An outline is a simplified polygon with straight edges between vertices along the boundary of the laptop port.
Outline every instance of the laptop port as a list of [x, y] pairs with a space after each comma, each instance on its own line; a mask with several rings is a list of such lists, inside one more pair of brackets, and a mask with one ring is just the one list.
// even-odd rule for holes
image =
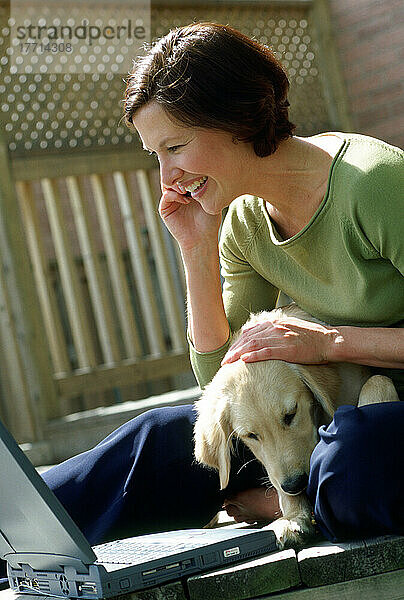
[[149, 576], [153, 574], [154, 575], [157, 571], [156, 567], [155, 569], [152, 569], [145, 571], [142, 572], [142, 576], [144, 577]]
[[92, 594], [97, 595], [97, 586], [95, 582], [77, 582], [77, 589], [79, 596], [87, 595], [88, 594]]
[[27, 577], [23, 578], [19, 577], [14, 579], [16, 587], [17, 587], [19, 592], [38, 590], [39, 588], [38, 581], [35, 579], [31, 579]]

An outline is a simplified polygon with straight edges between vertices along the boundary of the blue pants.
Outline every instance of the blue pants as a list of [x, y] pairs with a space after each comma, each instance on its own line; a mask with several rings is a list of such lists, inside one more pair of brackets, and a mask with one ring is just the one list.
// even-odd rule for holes
[[[220, 493], [217, 473], [196, 464], [193, 458], [193, 425], [196, 414], [193, 407], [189, 405], [150, 410], [123, 425], [94, 448], [50, 469], [43, 477], [76, 522], [92, 545], [116, 538], [172, 529], [204, 526], [220, 508], [225, 495], [240, 490], [261, 485], [265, 472], [256, 459], [241, 469], [253, 457], [242, 444], [238, 444], [238, 454], [233, 461], [229, 488]], [[308, 494], [314, 508], [315, 517], [324, 535], [331, 540], [386, 534], [404, 534], [404, 402], [394, 402], [358, 408], [346, 405], [338, 409], [331, 424], [326, 428], [319, 428], [320, 440], [312, 455]]]
[[[243, 444], [238, 444], [238, 454], [233, 461], [229, 487], [224, 493], [219, 491], [219, 482], [216, 472], [196, 464], [193, 458], [193, 425], [195, 417], [194, 409], [191, 405], [151, 410], [126, 423], [94, 448], [59, 465], [44, 474], [44, 479], [56, 494], [92, 544], [115, 538], [171, 529], [204, 526], [220, 508], [225, 495], [240, 490], [261, 485], [266, 472], [256, 460], [241, 468], [252, 456]], [[404, 402], [394, 402], [361, 407], [344, 406], [338, 409], [330, 426], [320, 428], [320, 441], [312, 455], [308, 494], [313, 505], [316, 519], [324, 535], [331, 540], [392, 533], [404, 533]]]
[[314, 515], [323, 534], [332, 541], [352, 539], [387, 534], [404, 534], [404, 402], [391, 402], [360, 407], [342, 406], [337, 410], [331, 423], [327, 428], [320, 428], [320, 441], [314, 450], [311, 457], [309, 482], [307, 493], [314, 508]]

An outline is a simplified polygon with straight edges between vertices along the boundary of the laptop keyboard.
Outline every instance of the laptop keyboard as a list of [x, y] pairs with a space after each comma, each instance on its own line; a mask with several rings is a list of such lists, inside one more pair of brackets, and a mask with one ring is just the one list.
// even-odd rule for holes
[[97, 557], [97, 563], [121, 564], [136, 564], [150, 560], [157, 559], [186, 550], [190, 550], [201, 545], [195, 539], [187, 541], [173, 540], [168, 542], [156, 541], [148, 541], [147, 545], [136, 540], [126, 539], [109, 542], [92, 548]]

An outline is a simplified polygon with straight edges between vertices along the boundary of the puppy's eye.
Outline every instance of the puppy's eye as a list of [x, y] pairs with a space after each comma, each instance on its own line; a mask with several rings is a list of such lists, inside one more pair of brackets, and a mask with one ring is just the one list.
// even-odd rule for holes
[[285, 414], [283, 419], [284, 423], [286, 426], [290, 426], [296, 414], [297, 410], [296, 408], [294, 411], [289, 413]]
[[259, 436], [257, 434], [253, 433], [248, 433], [247, 436], [250, 439], [258, 440], [259, 438]]

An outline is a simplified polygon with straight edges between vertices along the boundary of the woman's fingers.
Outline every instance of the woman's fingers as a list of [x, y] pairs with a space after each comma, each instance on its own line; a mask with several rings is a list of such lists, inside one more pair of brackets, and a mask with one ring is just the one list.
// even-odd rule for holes
[[[241, 354], [240, 359], [244, 362], [255, 362], [268, 360], [274, 357], [274, 352], [272, 348], [267, 347], [256, 351], [248, 351]], [[278, 356], [279, 358], [279, 353]]]
[[192, 197], [187, 195], [188, 194], [180, 194], [174, 190], [168, 189], [163, 190], [162, 199], [166, 202], [178, 202], [184, 204], [188, 204], [192, 199]]
[[178, 210], [181, 206], [189, 204], [192, 200], [192, 198], [188, 196], [179, 194], [172, 190], [165, 190], [161, 198], [160, 202], [159, 211], [160, 215], [164, 220]]
[[285, 355], [285, 348], [278, 342], [265, 340], [254, 340], [241, 346], [233, 351], [229, 351], [224, 358], [221, 364], [228, 364], [236, 361], [240, 359], [246, 362], [252, 362], [271, 359], [286, 360]]
[[223, 365], [238, 360], [243, 355], [248, 352], [254, 352], [262, 349], [268, 347], [268, 345], [279, 345], [280, 337], [276, 327], [270, 321], [265, 324], [262, 324], [244, 329], [240, 337], [235, 343], [231, 345], [227, 353], [222, 362]]

